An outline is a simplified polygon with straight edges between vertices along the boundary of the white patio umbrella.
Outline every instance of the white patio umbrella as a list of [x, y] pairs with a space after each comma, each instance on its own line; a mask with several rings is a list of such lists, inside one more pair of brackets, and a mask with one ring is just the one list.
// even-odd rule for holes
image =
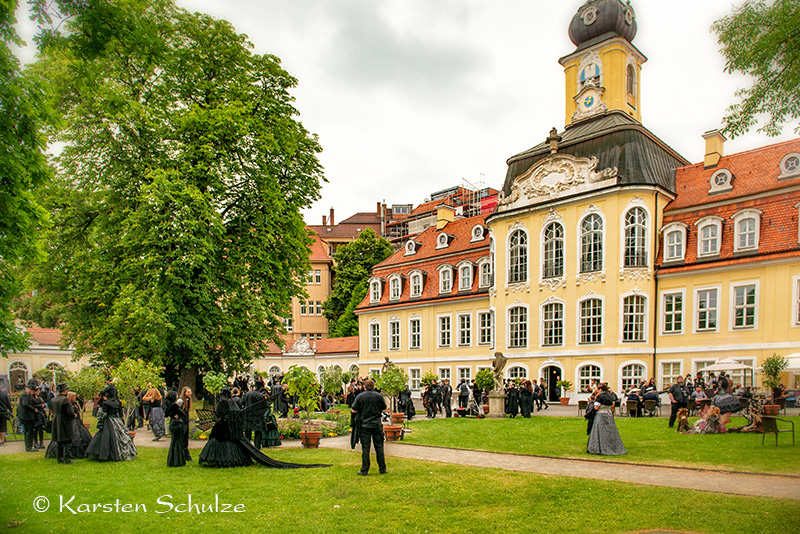
[[753, 367], [736, 361], [730, 358], [728, 358], [719, 361], [712, 365], [703, 368], [700, 370], [704, 372], [709, 371], [719, 371], [742, 370], [753, 370]]

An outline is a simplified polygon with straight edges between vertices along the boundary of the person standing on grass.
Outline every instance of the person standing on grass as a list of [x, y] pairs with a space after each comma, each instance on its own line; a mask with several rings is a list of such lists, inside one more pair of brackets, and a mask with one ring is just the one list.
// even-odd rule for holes
[[381, 413], [387, 409], [383, 396], [375, 391], [375, 382], [368, 378], [364, 383], [366, 390], [356, 397], [351, 410], [353, 414], [357, 414], [360, 418], [360, 439], [362, 450], [362, 465], [357, 474], [366, 476], [370, 468], [370, 454], [371, 442], [375, 447], [375, 452], [380, 474], [384, 474], [387, 472], [384, 455], [383, 433], [381, 421]]
[[452, 389], [449, 379], [444, 379], [443, 384], [441, 388], [442, 394], [442, 400], [446, 418], [449, 418], [452, 416], [451, 408], [452, 402]]
[[5, 445], [5, 439], [7, 431], [7, 423], [9, 420], [13, 420], [13, 413], [9, 396], [3, 388], [0, 388], [0, 446]]
[[56, 455], [59, 464], [73, 464], [70, 458], [70, 450], [73, 438], [73, 421], [77, 416], [72, 403], [67, 397], [68, 388], [66, 383], [60, 383], [57, 387], [58, 394], [51, 403], [51, 410], [53, 415], [52, 432], [52, 440], [56, 442]]
[[469, 386], [464, 378], [462, 378], [459, 385], [459, 395], [458, 400], [460, 408], [467, 408], [467, 406], [469, 395]]
[[671, 404], [671, 410], [668, 427], [673, 428], [679, 410], [686, 407], [686, 396], [683, 384], [683, 377], [678, 376], [676, 383], [669, 388], [668, 392]]

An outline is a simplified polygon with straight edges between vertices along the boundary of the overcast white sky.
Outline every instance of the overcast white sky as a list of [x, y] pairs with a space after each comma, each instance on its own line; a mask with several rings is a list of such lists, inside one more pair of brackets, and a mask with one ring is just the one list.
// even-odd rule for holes
[[[566, 31], [582, 0], [180, 0], [179, 6], [228, 20], [254, 43], [256, 52], [276, 54], [300, 85], [293, 91], [304, 127], [319, 135], [326, 178], [321, 200], [305, 212], [308, 224], [319, 224], [330, 207], [335, 207], [338, 221], [358, 211], [373, 211], [377, 202], [419, 204], [433, 192], [469, 180], [500, 189], [505, 176], [507, 158], [544, 140], [553, 125], [562, 131], [565, 119], [563, 71], [557, 60], [575, 50]], [[715, 20], [730, 12], [744, 0], [673, 0], [669, 1], [633, 0], [639, 29], [633, 43], [647, 58], [641, 80], [643, 124], [690, 161], [701, 161], [704, 151], [703, 132], [720, 127], [726, 107], [734, 101], [734, 91], [748, 80], [726, 74], [716, 38], [708, 29]], [[726, 143], [726, 155], [794, 137], [791, 126], [780, 139], [754, 133]]]

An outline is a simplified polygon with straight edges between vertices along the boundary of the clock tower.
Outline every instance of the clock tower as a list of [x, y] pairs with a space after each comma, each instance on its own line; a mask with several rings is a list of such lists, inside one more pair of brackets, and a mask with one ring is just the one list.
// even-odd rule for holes
[[569, 32], [570, 38], [577, 47], [576, 51], [560, 59], [559, 63], [564, 67], [566, 87], [566, 115], [565, 124], [569, 125], [611, 110], [623, 111], [641, 123], [640, 96], [640, 79], [641, 67], [647, 58], [631, 44], [637, 29], [636, 16], [630, 1], [614, 0], [589, 0], [580, 7], [570, 23]]

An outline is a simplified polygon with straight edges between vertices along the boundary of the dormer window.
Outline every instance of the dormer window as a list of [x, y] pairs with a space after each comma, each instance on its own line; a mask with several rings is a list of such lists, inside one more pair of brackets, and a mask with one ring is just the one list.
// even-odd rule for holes
[[471, 234], [471, 242], [475, 242], [482, 241], [485, 237], [485, 231], [484, 227], [480, 225], [477, 225], [473, 227]]
[[419, 244], [411, 240], [406, 243], [405, 248], [405, 255], [407, 256], [416, 254], [418, 245]]
[[442, 233], [437, 236], [437, 243], [436, 248], [437, 250], [447, 248], [453, 237], [446, 233]]
[[663, 231], [664, 239], [664, 262], [680, 261], [684, 260], [685, 256], [686, 230], [686, 225], [681, 223], [673, 223], [666, 226]]
[[490, 287], [492, 284], [492, 266], [491, 261], [488, 257], [478, 262], [480, 279], [479, 280], [479, 287]]
[[783, 157], [780, 163], [780, 169], [781, 173], [778, 178], [779, 180], [792, 178], [796, 177], [800, 177], [800, 153], [790, 153]]
[[740, 211], [733, 215], [734, 225], [734, 252], [740, 252], [757, 250], [759, 245], [760, 223], [761, 212], [754, 209], [746, 209]]
[[459, 291], [469, 290], [472, 288], [473, 276], [473, 264], [470, 262], [462, 262], [458, 267]]
[[416, 272], [412, 272], [409, 277], [410, 279], [410, 296], [413, 298], [417, 298], [421, 297], [423, 289], [423, 274], [418, 271]]
[[451, 292], [452, 288], [452, 266], [446, 265], [439, 268], [440, 293], [447, 293]]
[[380, 278], [374, 278], [369, 282], [370, 292], [370, 303], [376, 303], [381, 300], [382, 292], [382, 284]]
[[402, 279], [400, 275], [393, 275], [389, 277], [390, 296], [390, 300], [399, 300], [402, 292]]
[[722, 230], [722, 218], [715, 216], [709, 216], [698, 220], [695, 224], [698, 230], [698, 247], [697, 254], [698, 258], [709, 257], [714, 257], [719, 255]]
[[727, 192], [733, 189], [732, 183], [733, 177], [730, 171], [726, 169], [720, 169], [713, 173], [710, 179], [710, 185], [709, 194], [715, 194]]

